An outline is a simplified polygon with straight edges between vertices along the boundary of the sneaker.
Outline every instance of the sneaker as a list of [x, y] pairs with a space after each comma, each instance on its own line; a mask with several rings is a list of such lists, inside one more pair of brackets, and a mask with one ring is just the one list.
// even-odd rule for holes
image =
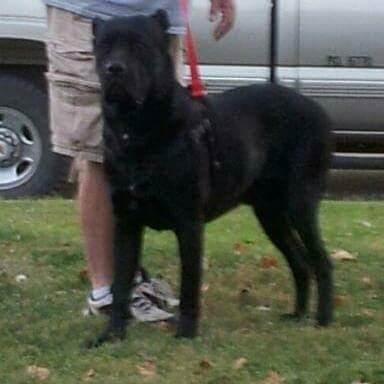
[[[148, 283], [142, 283], [134, 288], [129, 306], [133, 317], [140, 322], [150, 322], [163, 321], [172, 319], [175, 316], [161, 308], [145, 294], [143, 293], [144, 289], [143, 284], [148, 285]], [[90, 293], [87, 299], [87, 305], [83, 312], [84, 316], [100, 315], [101, 314], [108, 315], [110, 314], [113, 297], [112, 292], [97, 300], [95, 300]], [[149, 287], [147, 287], [146, 291], [149, 291]]]
[[110, 313], [111, 307], [113, 301], [113, 297], [112, 293], [109, 293], [104, 296], [96, 300], [92, 297], [91, 293], [87, 298], [87, 306], [83, 311], [83, 315], [86, 316], [95, 315], [106, 314]]
[[171, 287], [165, 280], [158, 278], [151, 278], [147, 271], [143, 267], [142, 266], [135, 276], [135, 286], [140, 287], [140, 291], [146, 295], [162, 309], [172, 309], [179, 306], [179, 301], [176, 297]]
[[[131, 300], [130, 307], [132, 314], [140, 321], [159, 321], [169, 319], [175, 315], [166, 311], [175, 307], [179, 306], [179, 301], [175, 296], [170, 285], [163, 280], [158, 278], [151, 278], [144, 268], [140, 268], [140, 270], [136, 273], [134, 281], [134, 287]], [[87, 305], [83, 312], [84, 316], [104, 314], [110, 314], [113, 297], [112, 293], [109, 293], [99, 299], [95, 300], [90, 293], [87, 299]]]
[[172, 319], [174, 315], [160, 308], [145, 295], [139, 292], [135, 289], [132, 295], [130, 306], [130, 310], [133, 316], [137, 321], [142, 322], [151, 322], [164, 321]]
[[146, 282], [141, 283], [138, 287], [142, 293], [146, 295], [149, 299], [157, 304], [160, 308], [165, 309], [171, 309], [175, 308], [179, 306], [179, 300], [175, 296], [172, 289], [168, 283], [161, 279], [154, 278]]

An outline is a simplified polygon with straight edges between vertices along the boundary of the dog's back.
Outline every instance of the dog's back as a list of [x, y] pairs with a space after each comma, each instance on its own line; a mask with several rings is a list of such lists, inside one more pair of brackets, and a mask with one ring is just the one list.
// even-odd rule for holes
[[285, 194], [287, 201], [298, 184], [311, 183], [313, 192], [319, 198], [324, 188], [324, 182], [329, 165], [330, 155], [330, 121], [320, 106], [294, 91], [284, 87], [270, 84], [266, 85], [253, 85], [246, 87], [240, 87], [210, 98], [210, 111], [215, 114], [214, 123], [216, 146], [216, 154], [221, 167], [215, 171], [214, 180], [211, 186], [211, 196], [208, 210], [212, 216], [219, 214], [224, 205], [231, 205], [230, 199], [237, 200], [241, 194], [243, 202], [251, 202], [261, 186], [269, 185]]

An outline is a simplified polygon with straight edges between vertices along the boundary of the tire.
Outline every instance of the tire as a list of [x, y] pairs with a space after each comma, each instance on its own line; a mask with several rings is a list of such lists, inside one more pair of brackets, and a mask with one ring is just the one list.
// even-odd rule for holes
[[2, 74], [0, 80], [0, 197], [5, 198], [37, 197], [58, 192], [63, 185], [68, 172], [69, 162], [68, 158], [55, 154], [51, 150], [49, 125], [48, 120], [48, 102], [46, 92], [35, 82], [20, 78], [13, 74]]

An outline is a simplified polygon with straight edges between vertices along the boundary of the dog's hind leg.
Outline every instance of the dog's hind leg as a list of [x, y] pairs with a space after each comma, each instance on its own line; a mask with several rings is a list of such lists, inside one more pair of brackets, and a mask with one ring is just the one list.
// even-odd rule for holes
[[[333, 310], [333, 293], [332, 266], [323, 242], [318, 221], [318, 210], [325, 186], [326, 176], [330, 158], [330, 150], [328, 142], [327, 126], [328, 121], [320, 118], [312, 123], [313, 127], [302, 138], [302, 143], [291, 156], [292, 170], [289, 180], [288, 197], [288, 214], [293, 225], [300, 237], [306, 249], [307, 262], [313, 271], [317, 284], [318, 299], [317, 320], [319, 325], [325, 326], [331, 322]], [[317, 132], [317, 136], [313, 135]]]
[[286, 258], [292, 272], [295, 285], [295, 292], [296, 296], [295, 305], [293, 313], [284, 316], [284, 318], [300, 319], [305, 316], [307, 310], [310, 285], [310, 278], [309, 267], [306, 263], [304, 254], [305, 250], [300, 240], [294, 231], [285, 210], [279, 208], [277, 203], [272, 201], [268, 202], [268, 198], [265, 194], [258, 204], [253, 205], [254, 211], [258, 219], [266, 234], [272, 242], [283, 254]]
[[295, 196], [295, 203], [290, 208], [290, 217], [294, 226], [307, 250], [307, 261], [313, 270], [317, 282], [318, 290], [318, 299], [317, 320], [319, 325], [324, 326], [330, 323], [332, 319], [333, 305], [333, 293], [332, 266], [321, 237], [318, 222], [318, 200], [314, 198], [312, 194], [307, 191], [307, 193], [302, 193]]
[[133, 285], [134, 275], [138, 268], [141, 249], [143, 231], [143, 227], [137, 224], [130, 223], [124, 218], [117, 217], [115, 225], [114, 242], [114, 279], [112, 289], [113, 299], [111, 315], [107, 327], [97, 340], [94, 346], [97, 346], [107, 341], [111, 341], [124, 338], [129, 315], [128, 302], [130, 296], [130, 292]]

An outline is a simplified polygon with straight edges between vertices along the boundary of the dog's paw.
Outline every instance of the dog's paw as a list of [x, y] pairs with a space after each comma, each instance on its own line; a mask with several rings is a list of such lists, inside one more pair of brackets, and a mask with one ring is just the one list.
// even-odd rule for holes
[[197, 319], [186, 316], [180, 316], [180, 317], [177, 324], [177, 330], [175, 336], [178, 338], [193, 338], [197, 336], [198, 323]]
[[86, 343], [87, 348], [95, 348], [99, 347], [105, 343], [108, 342], [114, 342], [123, 340], [126, 336], [126, 331], [125, 326], [114, 327], [108, 326], [101, 334], [97, 339], [91, 340]]
[[317, 322], [317, 326], [322, 327], [328, 326], [332, 321], [333, 319], [333, 310], [332, 306], [327, 303], [327, 305], [323, 305], [318, 308], [318, 310], [316, 318]]
[[332, 316], [318, 316], [317, 319], [317, 326], [320, 327], [325, 327], [329, 326], [332, 321]]

